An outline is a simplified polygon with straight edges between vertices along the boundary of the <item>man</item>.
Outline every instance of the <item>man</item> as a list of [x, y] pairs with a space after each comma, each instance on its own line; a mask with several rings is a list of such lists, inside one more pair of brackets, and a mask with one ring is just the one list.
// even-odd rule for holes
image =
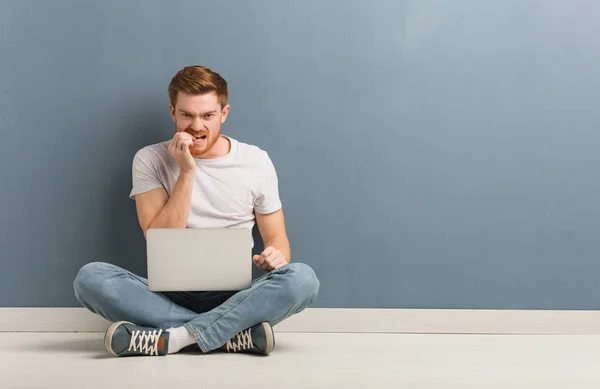
[[251, 258], [266, 274], [253, 282], [249, 289], [238, 292], [185, 292], [154, 293], [148, 290], [147, 280], [123, 269], [107, 263], [90, 263], [81, 268], [74, 282], [75, 296], [84, 307], [112, 322], [106, 333], [105, 346], [108, 352], [116, 356], [172, 354], [196, 343], [203, 352], [221, 349], [231, 352], [271, 353], [275, 344], [272, 326], [308, 307], [318, 295], [319, 283], [311, 267], [298, 263], [290, 263], [291, 255], [279, 193], [276, 172], [268, 154], [256, 146], [248, 145], [220, 133], [229, 112], [227, 83], [220, 75], [203, 66], [190, 66], [178, 71], [169, 84], [170, 112], [175, 125], [175, 136], [169, 141], [148, 146], [135, 153], [132, 171], [133, 187], [130, 197], [135, 199], [139, 223], [144, 234], [151, 228], [252, 228], [256, 222], [264, 243], [264, 252]]

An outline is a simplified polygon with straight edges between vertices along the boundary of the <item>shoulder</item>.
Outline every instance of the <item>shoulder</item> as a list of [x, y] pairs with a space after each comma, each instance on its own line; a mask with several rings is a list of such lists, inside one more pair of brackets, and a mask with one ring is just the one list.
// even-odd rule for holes
[[239, 158], [243, 160], [251, 166], [260, 167], [265, 166], [265, 164], [270, 165], [272, 164], [270, 157], [267, 151], [262, 149], [258, 146], [238, 141], [234, 141], [237, 143], [237, 154]]
[[157, 162], [164, 160], [166, 156], [169, 156], [168, 147], [169, 141], [148, 145], [140, 149], [135, 153], [134, 158], [134, 164], [142, 163], [145, 164], [154, 164]]

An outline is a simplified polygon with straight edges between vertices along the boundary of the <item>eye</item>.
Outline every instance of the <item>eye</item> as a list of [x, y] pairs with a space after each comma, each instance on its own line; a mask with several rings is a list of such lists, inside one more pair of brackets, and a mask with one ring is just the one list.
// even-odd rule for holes
[[215, 115], [213, 114], [207, 114], [203, 116], [207, 119], [209, 119]]
[[187, 113], [184, 113], [183, 116], [186, 117], [191, 117], [191, 115]]

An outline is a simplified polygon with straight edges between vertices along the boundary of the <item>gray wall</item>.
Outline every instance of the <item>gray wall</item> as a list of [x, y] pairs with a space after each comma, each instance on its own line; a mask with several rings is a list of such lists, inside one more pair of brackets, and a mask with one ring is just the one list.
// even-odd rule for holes
[[91, 261], [108, 261], [145, 275], [144, 240], [138, 227], [133, 202], [129, 200], [131, 159], [139, 147], [170, 138], [173, 127], [168, 114], [166, 87], [175, 71], [187, 64], [205, 64], [220, 72], [230, 83], [232, 111], [224, 132], [268, 150], [278, 170], [295, 260], [313, 265], [323, 284], [317, 307], [597, 309], [600, 305], [600, 71], [600, 2], [590, 1], [423, 1], [231, 1], [0, 1], [0, 10], [0, 306], [76, 306], [71, 283], [79, 267]]

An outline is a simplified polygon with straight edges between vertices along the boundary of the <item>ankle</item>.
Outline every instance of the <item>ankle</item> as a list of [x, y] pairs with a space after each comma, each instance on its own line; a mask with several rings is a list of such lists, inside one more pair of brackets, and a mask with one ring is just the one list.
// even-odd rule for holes
[[167, 330], [170, 334], [169, 341], [168, 353], [170, 354], [179, 352], [182, 349], [186, 347], [196, 343], [196, 341], [194, 337], [186, 328], [182, 326], [183, 327], [171, 328]]

